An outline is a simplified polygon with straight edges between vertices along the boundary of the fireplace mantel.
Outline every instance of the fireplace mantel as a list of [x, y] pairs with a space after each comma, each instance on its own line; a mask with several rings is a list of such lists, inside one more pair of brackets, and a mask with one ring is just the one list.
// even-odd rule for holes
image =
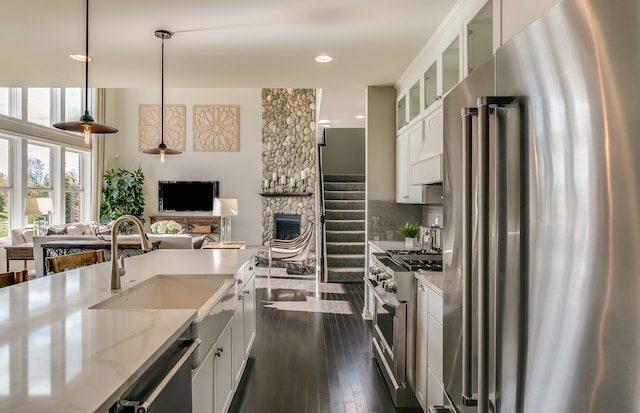
[[259, 194], [264, 197], [307, 197], [312, 195], [312, 193], [310, 192], [294, 192], [272, 193], [263, 193], [265, 192]]

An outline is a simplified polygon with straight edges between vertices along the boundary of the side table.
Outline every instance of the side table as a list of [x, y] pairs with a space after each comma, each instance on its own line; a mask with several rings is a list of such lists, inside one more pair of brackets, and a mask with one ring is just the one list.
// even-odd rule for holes
[[6, 252], [6, 271], [9, 271], [10, 260], [24, 260], [24, 269], [27, 270], [27, 260], [34, 260], [33, 249], [33, 243], [26, 243], [24, 244], [20, 244], [3, 246]]

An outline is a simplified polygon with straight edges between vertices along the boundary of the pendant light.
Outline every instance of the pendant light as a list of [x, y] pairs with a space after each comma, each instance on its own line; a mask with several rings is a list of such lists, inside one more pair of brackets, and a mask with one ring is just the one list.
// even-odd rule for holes
[[89, 145], [90, 139], [90, 135], [96, 133], [105, 134], [115, 133], [119, 131], [115, 128], [100, 124], [95, 122], [89, 111], [88, 92], [88, 72], [90, 56], [89, 55], [89, 0], [86, 0], [86, 22], [85, 45], [85, 54], [84, 58], [85, 64], [85, 111], [78, 121], [74, 122], [65, 122], [52, 124], [54, 127], [60, 129], [73, 132], [80, 132], [83, 134], [84, 142]]
[[161, 162], [164, 162], [165, 155], [172, 155], [181, 154], [181, 151], [168, 148], [164, 142], [164, 41], [171, 38], [174, 34], [172, 32], [165, 30], [157, 30], [154, 35], [162, 40], [162, 56], [161, 79], [161, 141], [158, 147], [150, 149], [144, 150], [143, 153], [150, 154], [160, 155]]

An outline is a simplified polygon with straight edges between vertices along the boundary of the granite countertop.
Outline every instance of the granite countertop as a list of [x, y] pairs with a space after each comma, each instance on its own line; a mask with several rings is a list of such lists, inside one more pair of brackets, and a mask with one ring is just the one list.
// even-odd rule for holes
[[[118, 293], [110, 290], [110, 261], [37, 279], [0, 289], [0, 411], [59, 413], [99, 411], [105, 412], [196, 318], [197, 309], [166, 310], [126, 310], [88, 309], [93, 305]], [[256, 250], [174, 250], [164, 249], [125, 259], [126, 275], [121, 278], [123, 290], [158, 274], [233, 274], [255, 255]]]

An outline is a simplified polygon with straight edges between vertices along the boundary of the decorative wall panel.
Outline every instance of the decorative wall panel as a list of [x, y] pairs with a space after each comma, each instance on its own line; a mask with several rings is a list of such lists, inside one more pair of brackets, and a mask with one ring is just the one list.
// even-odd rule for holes
[[[164, 105], [164, 140], [167, 147], [185, 152], [186, 148], [186, 105]], [[161, 139], [161, 122], [160, 105], [148, 105], [144, 104], [139, 106], [139, 151], [157, 147], [160, 143]]]
[[239, 151], [239, 105], [194, 105], [193, 110], [193, 151], [207, 151], [234, 152]]

